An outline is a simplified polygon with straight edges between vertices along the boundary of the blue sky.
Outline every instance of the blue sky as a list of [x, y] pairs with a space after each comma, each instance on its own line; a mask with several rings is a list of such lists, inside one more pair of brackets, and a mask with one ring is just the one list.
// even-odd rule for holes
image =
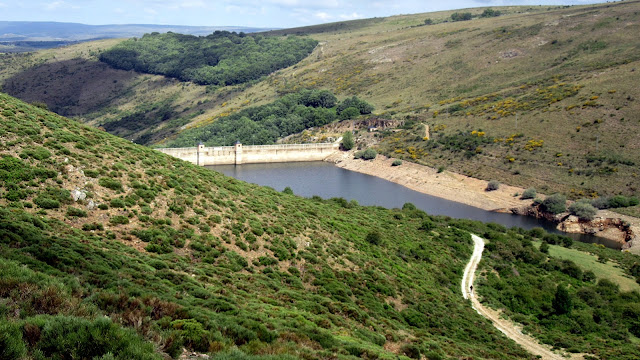
[[106, 24], [159, 24], [182, 25], [273, 27], [283, 28], [354, 19], [436, 11], [442, 10], [486, 6], [517, 5], [575, 5], [599, 2], [604, 1], [592, 0], [456, 0], [443, 1], [393, 0], [389, 1], [377, 0], [370, 1], [360, 0], [349, 1], [341, 0], [107, 0], [0, 0], [0, 21], [47, 21], [74, 22], [97, 25]]

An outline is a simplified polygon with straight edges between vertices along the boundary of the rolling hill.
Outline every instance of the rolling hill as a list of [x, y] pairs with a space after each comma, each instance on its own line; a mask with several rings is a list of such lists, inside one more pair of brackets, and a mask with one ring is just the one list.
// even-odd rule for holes
[[[637, 194], [640, 184], [636, 167], [640, 160], [640, 124], [637, 117], [639, 41], [635, 35], [640, 24], [638, 0], [595, 5], [555, 7], [529, 6], [499, 8], [500, 17], [480, 17], [486, 8], [456, 10], [473, 15], [469, 21], [452, 21], [453, 11], [361, 20], [268, 32], [260, 36], [307, 35], [320, 42], [314, 52], [300, 63], [256, 81], [240, 85], [211, 88], [151, 75], [109, 69], [95, 60], [101, 52], [115, 45], [117, 41], [94, 42], [22, 56], [4, 56], [0, 75], [6, 92], [31, 102], [44, 102], [53, 110], [95, 126], [143, 115], [141, 120], [113, 132], [146, 145], [167, 142], [186, 128], [197, 128], [242, 109], [267, 104], [285, 94], [311, 88], [329, 89], [341, 99], [355, 95], [375, 105], [377, 117], [405, 120], [403, 132], [381, 133], [375, 138], [378, 149], [388, 155], [489, 180], [494, 179], [524, 187], [535, 187], [546, 193], [562, 192], [573, 198], [620, 194]], [[423, 140], [423, 124], [430, 125], [432, 140]]]
[[163, 33], [170, 32], [197, 35], [207, 35], [218, 30], [241, 32], [251, 32], [262, 31], [266, 29], [245, 27], [160, 25], [140, 24], [108, 25], [91, 25], [76, 23], [49, 22], [13, 21], [0, 21], [0, 52], [26, 52], [72, 44], [78, 42], [109, 38], [122, 38], [139, 37], [147, 33], [158, 32]]
[[[584, 244], [571, 244], [571, 239], [537, 230], [527, 231], [471, 221], [429, 216], [408, 203], [401, 209], [366, 207], [341, 199], [308, 199], [245, 183], [166, 155], [0, 94], [0, 356], [11, 359], [72, 357], [110, 359], [160, 359], [209, 353], [212, 359], [351, 359], [462, 358], [495, 359], [532, 358], [478, 315], [460, 293], [461, 274], [472, 250], [470, 231], [488, 239], [478, 290], [486, 304], [504, 310], [542, 341], [553, 346], [606, 358], [637, 358], [639, 292], [629, 276], [640, 276], [638, 256]], [[558, 283], [563, 285], [563, 303], [553, 300]], [[582, 254], [578, 263], [549, 255], [573, 257]], [[590, 264], [597, 256], [599, 272], [595, 275]]]

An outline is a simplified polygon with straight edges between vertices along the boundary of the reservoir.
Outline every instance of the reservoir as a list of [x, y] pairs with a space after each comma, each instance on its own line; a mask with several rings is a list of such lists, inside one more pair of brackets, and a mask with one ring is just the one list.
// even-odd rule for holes
[[356, 200], [360, 205], [381, 206], [388, 208], [401, 208], [403, 204], [409, 202], [431, 215], [441, 215], [496, 223], [509, 227], [518, 227], [526, 229], [541, 227], [550, 232], [561, 233], [579, 241], [602, 244], [609, 247], [620, 248], [614, 241], [586, 234], [567, 234], [556, 230], [554, 223], [537, 218], [488, 211], [463, 204], [424, 194], [386, 180], [340, 168], [326, 162], [295, 162], [289, 163], [227, 165], [206, 166], [210, 169], [243, 181], [273, 188], [281, 192], [286, 187], [290, 187], [296, 195], [307, 197], [317, 195], [325, 199], [339, 197], [349, 200]]

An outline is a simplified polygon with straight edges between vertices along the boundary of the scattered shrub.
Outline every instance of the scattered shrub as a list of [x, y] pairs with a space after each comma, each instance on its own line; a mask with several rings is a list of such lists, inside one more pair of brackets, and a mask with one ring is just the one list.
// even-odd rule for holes
[[40, 195], [40, 196], [36, 197], [33, 202], [41, 208], [46, 209], [52, 209], [59, 208], [61, 203], [57, 200], [51, 198]]
[[569, 206], [569, 210], [573, 215], [578, 216], [580, 220], [584, 220], [586, 221], [593, 220], [597, 212], [597, 209], [587, 202], [579, 201], [574, 203]]
[[522, 194], [520, 198], [524, 200], [525, 199], [534, 199], [537, 195], [537, 190], [534, 188], [527, 188]]
[[117, 180], [111, 178], [105, 177], [103, 177], [99, 179], [99, 185], [104, 187], [107, 188], [118, 191], [122, 191], [123, 187], [121, 183]]
[[542, 206], [544, 210], [553, 214], [558, 214], [566, 211], [566, 196], [559, 194], [553, 194], [545, 199], [542, 203]]
[[120, 215], [116, 215], [112, 217], [111, 217], [109, 222], [113, 225], [126, 224], [130, 223], [128, 217]]
[[370, 160], [377, 158], [377, 152], [375, 149], [369, 148], [368, 149], [361, 151], [356, 152], [353, 156], [357, 159]]
[[37, 146], [38, 147], [28, 148], [24, 149], [20, 155], [20, 157], [25, 158], [31, 157], [37, 160], [44, 160], [52, 156], [52, 155], [46, 148]]
[[500, 186], [500, 182], [499, 182], [496, 180], [493, 180], [489, 181], [485, 190], [486, 191], [493, 191], [498, 190]]
[[454, 21], [464, 21], [471, 20], [472, 18], [472, 14], [468, 12], [462, 13], [456, 12], [451, 15], [451, 20]]
[[77, 217], [85, 217], [87, 216], [87, 212], [83, 210], [73, 207], [68, 207], [67, 210], [67, 214], [68, 216]]
[[397, 159], [392, 162], [392, 166], [398, 166], [402, 165], [402, 160], [398, 159]]

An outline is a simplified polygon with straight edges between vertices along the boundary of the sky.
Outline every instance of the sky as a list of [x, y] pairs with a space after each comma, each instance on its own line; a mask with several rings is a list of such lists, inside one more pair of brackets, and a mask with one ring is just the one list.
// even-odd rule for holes
[[475, 7], [514, 5], [578, 5], [604, 1], [596, 0], [452, 0], [446, 1], [420, 0], [354, 0], [350, 1], [342, 0], [31, 0], [27, 1], [15, 0], [0, 0], [0, 21], [45, 21], [74, 22], [94, 25], [117, 24], [152, 24], [210, 26], [236, 26], [284, 28], [363, 18], [379, 17]]

